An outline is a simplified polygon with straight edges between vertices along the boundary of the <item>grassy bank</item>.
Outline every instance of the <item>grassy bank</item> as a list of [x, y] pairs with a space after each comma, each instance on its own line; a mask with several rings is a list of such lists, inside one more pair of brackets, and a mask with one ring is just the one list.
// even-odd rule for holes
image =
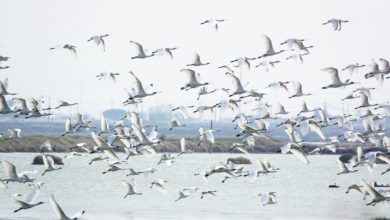
[[[38, 147], [48, 139], [51, 143], [55, 152], [65, 152], [69, 151], [69, 148], [74, 146], [78, 143], [84, 142], [88, 144], [88, 146], [94, 146], [95, 144], [91, 137], [81, 136], [67, 136], [63, 137], [53, 136], [42, 136], [39, 135], [35, 136], [26, 136], [18, 139], [0, 140], [0, 152], [38, 152]], [[249, 152], [276, 152], [282, 143], [272, 140], [261, 139], [256, 141], [256, 146], [250, 147], [247, 148]], [[155, 148], [157, 152], [176, 152], [180, 151], [180, 138], [166, 138], [162, 139], [162, 143]], [[218, 138], [212, 146], [212, 152], [225, 152], [229, 150], [233, 143], [242, 141], [240, 139], [234, 138]], [[198, 147], [198, 139], [194, 138], [186, 138], [186, 144], [188, 148], [197, 152], [207, 152], [209, 147], [209, 143], [202, 143]], [[115, 145], [122, 145], [118, 140]]]
[[[84, 142], [89, 146], [94, 146], [95, 144], [91, 137], [83, 136], [67, 136], [63, 137], [55, 136], [44, 136], [39, 135], [35, 136], [26, 136], [21, 138], [8, 140], [0, 140], [0, 152], [39, 152], [38, 147], [47, 140], [49, 140], [53, 146], [54, 152], [69, 152], [69, 148], [74, 146], [78, 143]], [[247, 151], [251, 153], [276, 153], [284, 143], [274, 140], [260, 139], [256, 141], [256, 146], [246, 147]], [[180, 152], [180, 138], [162, 138], [162, 143], [155, 147], [157, 152]], [[212, 146], [212, 152], [228, 152], [233, 143], [239, 143], [242, 139], [234, 138], [217, 138], [215, 142]], [[202, 143], [199, 147], [197, 138], [186, 137], [186, 142], [187, 148], [197, 152], [208, 152], [209, 143]], [[341, 143], [336, 152], [340, 154], [345, 153], [355, 153], [356, 146], [360, 144], [348, 143]], [[311, 146], [309, 147], [304, 147], [306, 152], [313, 150], [316, 146]], [[120, 141], [116, 141], [115, 145], [122, 145]], [[367, 144], [364, 146], [369, 148], [374, 147]], [[231, 151], [235, 153], [239, 151]], [[332, 153], [327, 151], [324, 153]]]

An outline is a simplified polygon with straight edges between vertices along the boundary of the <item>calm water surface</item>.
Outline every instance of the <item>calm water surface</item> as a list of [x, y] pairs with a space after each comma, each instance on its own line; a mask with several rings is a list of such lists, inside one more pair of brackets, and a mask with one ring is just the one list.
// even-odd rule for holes
[[[355, 219], [372, 219], [376, 217], [390, 217], [390, 206], [379, 204], [373, 207], [364, 205], [369, 201], [362, 200], [362, 196], [354, 192], [345, 195], [346, 188], [351, 184], [360, 184], [360, 179], [364, 178], [368, 181], [375, 180], [379, 183], [390, 183], [390, 175], [379, 175], [382, 171], [386, 169], [386, 165], [378, 165], [371, 174], [365, 167], [360, 167], [358, 172], [344, 175], [336, 175], [339, 171], [336, 162], [338, 156], [334, 155], [312, 156], [308, 157], [311, 163], [307, 166], [292, 155], [272, 155], [252, 154], [243, 156], [253, 159], [268, 159], [274, 167], [280, 168], [279, 172], [260, 177], [256, 182], [252, 183], [245, 179], [233, 179], [221, 185], [222, 176], [217, 174], [209, 177], [209, 181], [205, 183], [199, 176], [193, 176], [194, 173], [207, 170], [211, 166], [232, 157], [244, 155], [233, 154], [188, 154], [180, 156], [172, 166], [157, 163], [161, 155], [132, 157], [126, 166], [137, 170], [155, 167], [159, 170], [149, 177], [139, 176], [132, 177], [137, 181], [137, 191], [144, 195], [124, 197], [126, 190], [121, 183], [122, 179], [131, 180], [126, 175], [128, 171], [120, 171], [101, 175], [106, 168], [105, 162], [98, 162], [92, 165], [87, 165], [91, 157], [77, 157], [70, 160], [64, 159], [65, 164], [62, 170], [47, 173], [44, 177], [40, 176], [44, 169], [42, 165], [30, 165], [36, 153], [9, 153], [0, 155], [0, 159], [6, 159], [15, 164], [18, 172], [26, 170], [36, 170], [40, 172], [34, 177], [47, 184], [42, 188], [38, 200], [46, 203], [31, 209], [13, 213], [19, 206], [8, 197], [14, 193], [27, 193], [32, 189], [26, 184], [10, 183], [9, 188], [0, 192], [0, 219], [55, 219], [55, 215], [48, 202], [50, 194], [54, 194], [57, 201], [69, 216], [81, 210], [86, 210], [85, 219], [220, 219]], [[201, 200], [199, 192], [189, 198], [174, 202], [178, 195], [178, 191], [184, 188], [194, 186], [198, 187], [202, 190], [217, 190], [217, 197], [207, 196]], [[257, 194], [274, 190], [277, 194], [277, 203], [273, 205], [263, 206], [259, 202]], [[154, 189], [150, 189], [150, 182], [156, 178], [167, 180], [167, 193], [163, 194]], [[328, 185], [335, 183], [341, 186], [337, 189], [329, 189]], [[247, 165], [245, 169], [252, 169], [253, 165]], [[0, 177], [5, 177], [0, 169]], [[55, 154], [62, 157], [66, 154]]]

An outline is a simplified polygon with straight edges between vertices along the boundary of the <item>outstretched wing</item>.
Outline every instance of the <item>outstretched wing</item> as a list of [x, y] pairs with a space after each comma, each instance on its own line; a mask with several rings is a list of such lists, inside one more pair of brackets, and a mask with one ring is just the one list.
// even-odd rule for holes
[[61, 207], [59, 205], [54, 198], [54, 197], [52, 194], [50, 197], [50, 203], [57, 217], [57, 218], [62, 219], [69, 219], [63, 211]]

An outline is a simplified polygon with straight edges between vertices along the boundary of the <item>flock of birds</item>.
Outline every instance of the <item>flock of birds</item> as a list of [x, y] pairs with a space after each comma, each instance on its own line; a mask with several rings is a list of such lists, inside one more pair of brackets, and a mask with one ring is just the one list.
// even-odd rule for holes
[[[303, 39], [291, 38], [279, 44], [286, 49], [275, 49], [270, 38], [262, 35], [264, 50], [258, 57], [238, 57], [217, 68], [226, 70], [225, 76], [233, 82], [231, 88], [209, 88], [211, 83], [202, 81], [196, 68], [211, 64], [202, 60], [199, 54], [195, 54], [193, 60], [179, 71], [187, 77], [187, 81], [179, 88], [183, 92], [198, 89], [197, 100], [218, 91], [226, 95], [222, 101], [210, 106], [179, 106], [171, 110], [173, 114], [170, 126], [171, 132], [184, 126], [180, 121], [188, 119], [190, 114], [201, 114], [221, 109], [234, 113], [232, 122], [238, 131], [236, 138], [242, 142], [234, 143], [228, 151], [248, 153], [246, 147], [255, 145], [257, 139], [268, 139], [266, 135], [270, 128], [270, 122], [277, 122], [277, 127], [283, 127], [290, 141], [279, 149], [282, 154], [290, 153], [305, 164], [309, 164], [310, 155], [323, 153], [327, 151], [335, 153], [340, 144], [347, 142], [355, 143], [356, 155], [351, 156], [343, 155], [337, 160], [342, 175], [357, 172], [358, 167], [367, 166], [371, 171], [379, 162], [389, 165], [382, 175], [390, 171], [390, 139], [386, 136], [384, 124], [390, 112], [390, 103], [372, 103], [371, 92], [374, 88], [365, 87], [363, 82], [358, 83], [347, 79], [341, 81], [339, 68], [329, 67], [321, 69], [330, 76], [330, 82], [321, 89], [343, 89], [354, 87], [341, 101], [346, 102], [350, 100], [360, 98], [362, 103], [354, 108], [361, 114], [330, 115], [321, 107], [311, 108], [303, 101], [301, 110], [298, 115], [293, 116], [280, 103], [275, 106], [268, 105], [265, 99], [275, 93], [289, 93], [288, 98], [294, 101], [313, 94], [303, 90], [303, 86], [300, 82], [276, 81], [261, 90], [249, 90], [236, 73], [239, 70], [252, 68], [252, 62], [258, 62], [257, 67], [263, 67], [265, 71], [269, 71], [282, 61], [273, 58], [289, 53], [284, 59], [303, 63], [303, 56], [310, 56], [312, 46], [306, 46]], [[155, 147], [164, 143], [159, 139], [157, 126], [152, 127], [150, 132], [146, 132], [142, 119], [138, 112], [129, 112], [111, 126], [103, 115], [100, 120], [100, 129], [92, 126], [92, 120], [85, 120], [81, 114], [77, 114], [77, 122], [73, 124], [70, 117], [65, 122], [65, 130], [62, 136], [77, 133], [83, 130], [89, 130], [96, 146], [89, 146], [84, 142], [70, 148], [71, 154], [64, 156], [69, 159], [88, 154], [91, 158], [89, 165], [99, 162], [107, 162], [107, 168], [101, 175], [122, 171], [128, 172], [127, 176], [152, 175], [158, 170], [154, 168], [142, 170], [133, 169], [126, 166], [128, 159], [133, 156], [155, 154]], [[43, 98], [11, 98], [13, 106], [9, 105], [5, 97], [18, 95], [8, 91], [8, 79], [0, 81], [0, 114], [10, 114], [14, 117], [35, 118], [49, 116], [57, 109], [70, 107], [79, 104], [61, 100], [56, 107], [49, 107]], [[5, 176], [0, 181], [1, 188], [5, 190], [10, 182], [29, 183], [34, 187], [29, 195], [13, 194], [10, 196], [19, 206], [14, 212], [33, 208], [45, 203], [37, 201], [38, 194], [45, 184], [33, 178], [37, 171], [17, 172], [16, 167], [10, 161], [3, 159], [2, 164]], [[202, 177], [205, 181], [212, 175], [224, 175], [223, 183], [229, 179], [248, 178], [252, 183], [261, 175], [277, 172], [279, 168], [274, 168], [269, 161], [256, 160], [256, 169], [246, 170], [244, 166], [230, 162], [213, 166], [209, 169], [193, 175]], [[382, 58], [367, 65], [356, 63], [348, 65], [340, 71], [348, 71], [350, 75], [359, 73], [365, 68], [364, 80], [375, 77], [381, 87], [390, 72], [389, 62]], [[142, 102], [148, 97], [160, 93], [149, 91], [135, 74], [131, 70], [128, 76], [134, 80], [134, 87], [127, 91], [128, 97], [122, 105], [136, 105]], [[368, 194], [372, 199], [367, 205], [390, 201], [389, 192], [378, 190], [362, 178], [360, 183], [349, 186], [347, 193], [351, 190], [361, 193], [365, 198]], [[137, 51], [130, 59], [147, 59], [154, 56], [168, 56], [173, 59], [175, 50], [180, 49], [172, 47], [162, 48], [151, 51], [145, 50], [139, 42], [130, 41]], [[49, 153], [54, 149], [49, 140], [38, 147], [45, 167], [41, 175], [48, 175], [52, 172], [59, 172], [63, 167], [57, 167]], [[158, 164], [162, 163], [170, 166], [184, 154], [195, 152], [196, 149], [188, 149], [184, 136], [180, 141], [181, 152], [176, 155], [163, 153]], [[50, 203], [58, 219], [76, 219], [86, 211], [82, 211], [71, 217], [66, 214], [51, 194]], [[218, 130], [200, 128], [198, 145], [215, 143], [214, 135]], [[124, 198], [143, 194], [137, 191], [135, 179], [128, 181], [123, 179]], [[276, 204], [276, 192], [264, 192], [257, 195], [262, 205]], [[106, 40], [110, 34], [92, 36], [87, 40], [106, 51]], [[323, 131], [323, 127], [338, 126], [346, 131], [335, 137], [328, 137]], [[177, 201], [187, 198], [196, 194], [199, 188], [193, 187], [179, 190]], [[210, 19], [200, 23], [218, 31], [225, 19]], [[150, 186], [165, 194], [167, 181], [160, 179], [151, 181]], [[77, 56], [77, 47], [69, 43], [49, 48], [52, 50], [67, 50]], [[340, 31], [343, 24], [349, 21], [340, 19], [332, 19], [322, 24], [331, 24], [334, 31]], [[98, 80], [114, 80], [122, 73], [102, 72], [96, 76]], [[248, 112], [242, 112], [240, 108], [250, 102], [258, 102], [258, 107]], [[302, 139], [310, 133], [317, 134], [321, 142], [307, 142]], [[21, 129], [9, 129], [10, 135], [4, 139], [20, 138]], [[200, 192], [200, 198], [217, 195], [217, 190], [205, 190]], [[354, 128], [359, 121], [363, 123], [364, 131], [359, 131]], [[125, 159], [117, 155], [120, 148], [126, 152]], [[0, 64], [8, 61], [11, 57], [0, 56]], [[305, 146], [317, 146], [312, 152], [305, 151]], [[259, 110], [265, 114], [258, 117], [250, 114]], [[369, 149], [372, 145], [376, 146], [375, 151]], [[0, 69], [6, 69], [10, 66], [1, 66]], [[153, 83], [147, 86], [153, 89]]]

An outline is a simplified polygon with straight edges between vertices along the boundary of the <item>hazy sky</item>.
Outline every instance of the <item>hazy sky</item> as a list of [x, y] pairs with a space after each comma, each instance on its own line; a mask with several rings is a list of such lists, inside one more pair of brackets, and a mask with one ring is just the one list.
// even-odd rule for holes
[[[390, 1], [214, 1], [198, 0], [183, 1], [179, 0], [165, 1], [110, 1], [68, 0], [64, 1], [42, 0], [35, 1], [1, 0], [1, 14], [0, 55], [7, 55], [13, 58], [5, 65], [11, 65], [10, 69], [0, 71], [0, 78], [9, 78], [9, 90], [19, 93], [19, 97], [40, 96], [50, 96], [54, 106], [58, 99], [79, 102], [78, 111], [97, 115], [109, 107], [122, 107], [121, 103], [126, 97], [124, 89], [130, 89], [132, 84], [128, 71], [132, 70], [146, 84], [154, 83], [153, 91], [159, 91], [163, 93], [145, 99], [144, 107], [159, 104], [169, 103], [175, 105], [196, 103], [196, 92], [181, 92], [180, 88], [186, 79], [179, 70], [191, 61], [192, 53], [197, 51], [205, 62], [210, 61], [212, 65], [195, 68], [201, 73], [202, 81], [210, 81], [213, 87], [227, 87], [231, 85], [223, 70], [215, 68], [239, 56], [257, 56], [261, 54], [261, 33], [267, 34], [272, 40], [276, 50], [283, 48], [278, 44], [288, 38], [294, 37], [307, 39], [306, 45], [314, 45], [311, 55], [304, 57], [304, 65], [290, 61], [282, 63], [268, 73], [258, 67], [243, 75], [245, 81], [250, 80], [248, 88], [259, 89], [276, 80], [295, 80], [303, 82], [303, 90], [314, 95], [305, 99], [311, 107], [327, 102], [329, 109], [341, 110], [341, 99], [354, 88], [328, 90], [324, 91], [320, 88], [330, 83], [329, 74], [319, 71], [325, 67], [332, 66], [340, 68], [355, 62], [367, 64], [373, 59], [390, 58], [389, 39]], [[129, 41], [137, 41], [143, 44], [145, 48], [153, 49], [163, 47], [179, 47], [173, 60], [166, 56], [140, 60], [130, 60], [135, 53]], [[277, 100], [286, 105], [287, 110], [299, 108], [302, 99], [288, 100], [286, 94], [273, 92], [267, 99], [272, 103]], [[90, 36], [107, 33], [111, 35], [106, 40], [106, 53], [87, 40]], [[384, 87], [373, 92], [373, 100], [379, 103], [390, 99], [389, 83], [385, 82]], [[331, 26], [321, 26], [322, 23], [331, 18], [349, 19], [350, 23], [343, 24], [341, 32], [332, 31]], [[98, 81], [95, 76], [102, 71], [110, 71], [122, 73], [115, 84], [109, 81]], [[200, 22], [210, 18], [222, 18], [227, 20], [217, 33], [209, 26], [200, 26]], [[77, 45], [79, 54], [76, 58], [66, 50], [49, 51], [50, 47], [67, 43]], [[214, 94], [201, 99], [200, 104], [213, 104], [221, 98], [220, 94]], [[364, 69], [352, 79], [363, 82], [362, 75], [368, 71]], [[363, 81], [368, 86], [379, 86], [374, 79]], [[341, 77], [342, 81], [349, 77], [348, 72], [342, 72]], [[351, 107], [358, 105], [358, 100], [350, 102]], [[285, 55], [271, 59], [284, 59]]]

